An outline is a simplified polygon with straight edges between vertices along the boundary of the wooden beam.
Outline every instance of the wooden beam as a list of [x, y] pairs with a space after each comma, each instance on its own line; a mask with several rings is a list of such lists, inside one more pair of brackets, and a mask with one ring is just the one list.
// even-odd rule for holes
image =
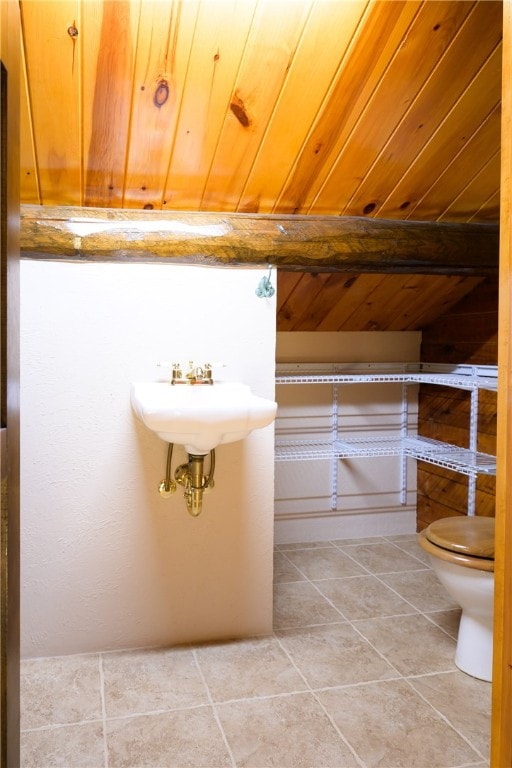
[[258, 266], [269, 264], [288, 271], [358, 272], [488, 275], [497, 273], [499, 233], [497, 224], [470, 224], [384, 220], [361, 217], [278, 215], [151, 211], [114, 209], [37, 206], [23, 205], [21, 209], [21, 256], [71, 260], [131, 260], [144, 261], [167, 260], [176, 263], [235, 266]]

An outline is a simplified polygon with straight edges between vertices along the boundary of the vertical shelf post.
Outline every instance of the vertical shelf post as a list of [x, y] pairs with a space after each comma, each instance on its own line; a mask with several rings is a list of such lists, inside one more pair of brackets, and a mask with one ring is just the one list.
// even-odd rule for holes
[[[402, 443], [403, 445], [408, 432], [408, 384], [403, 381], [402, 386], [401, 419], [401, 424], [400, 431]], [[401, 475], [400, 498], [400, 502], [402, 505], [406, 505], [407, 491], [407, 456], [404, 451], [402, 451], [401, 460]]]
[[[478, 417], [479, 391], [476, 386], [471, 392], [470, 414], [469, 437], [469, 450], [476, 454], [478, 442]], [[475, 516], [476, 508], [476, 488], [477, 478], [476, 473], [472, 473], [468, 479], [468, 516]]]
[[[334, 450], [333, 451], [331, 462], [331, 511], [337, 511], [338, 478], [338, 459]], [[336, 383], [333, 383], [332, 388], [332, 436], [331, 434], [333, 446], [338, 437], [338, 387]]]

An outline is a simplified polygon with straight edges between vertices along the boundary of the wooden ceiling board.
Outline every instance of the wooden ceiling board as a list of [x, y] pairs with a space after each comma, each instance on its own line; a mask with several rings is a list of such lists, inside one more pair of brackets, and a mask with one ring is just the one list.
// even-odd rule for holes
[[[416, 2], [371, 3], [364, 15], [330, 92], [297, 158], [289, 178], [273, 209], [274, 213], [302, 213], [309, 193], [319, 177], [328, 172], [329, 159], [344, 135], [349, 133], [364, 105], [387, 67], [389, 56], [401, 40], [420, 6]], [[339, 119], [341, 114], [344, 121], [340, 124]]]
[[296, 330], [301, 318], [305, 315], [309, 317], [309, 309], [315, 298], [321, 291], [331, 275], [328, 273], [310, 273], [303, 275], [301, 280], [297, 283], [280, 310], [280, 330], [289, 331]]
[[[337, 154], [328, 164], [329, 174], [322, 186], [307, 202], [305, 207], [309, 213], [319, 213], [333, 210], [342, 211], [344, 202], [351, 199], [365, 175], [370, 169], [378, 156], [380, 148], [385, 145], [397, 127], [397, 121], [411, 105], [435, 66], [448, 47], [473, 6], [474, 2], [461, 2], [454, 5], [443, 3], [425, 3], [418, 11], [382, 77], [376, 86], [369, 100], [357, 117], [357, 121], [350, 134], [346, 136]], [[382, 105], [388, 105], [388, 109], [382, 109]]]
[[[465, 221], [472, 222], [495, 222], [499, 220], [500, 210], [500, 202], [499, 173], [493, 183], [498, 183], [498, 189], [490, 197], [486, 199], [484, 203], [480, 204], [480, 199], [477, 204], [479, 206], [471, 216]], [[500, 152], [498, 149], [498, 153], [500, 156]]]
[[317, 323], [316, 327], [309, 330], [326, 331], [358, 330], [348, 322], [353, 314], [370, 293], [386, 278], [383, 274], [371, 274], [349, 275], [336, 275], [339, 293], [338, 299], [330, 305], [326, 305], [324, 317]]
[[[390, 316], [388, 312], [388, 303], [393, 302], [397, 294], [404, 295], [408, 299], [406, 286], [412, 278], [410, 275], [393, 275], [377, 284], [357, 306], [344, 323], [343, 329], [359, 329], [363, 331], [386, 331]], [[396, 309], [392, 309], [391, 316], [396, 315]]]
[[445, 220], [466, 222], [468, 219], [468, 212], [474, 211], [482, 195], [488, 199], [496, 199], [493, 216], [496, 217], [499, 213], [499, 188], [496, 190], [496, 179], [499, 178], [501, 163], [501, 153], [496, 150], [492, 156], [471, 180], [458, 196], [453, 201], [438, 218], [439, 221]]
[[372, 308], [371, 317], [371, 326], [367, 330], [378, 330], [401, 331], [410, 325], [414, 326], [414, 320], [420, 312], [423, 312], [430, 298], [434, 296], [439, 300], [439, 291], [443, 289], [445, 282], [436, 280], [434, 276], [412, 275], [400, 282], [395, 282], [393, 294], [390, 290], [391, 286], [384, 284], [383, 289], [388, 291], [387, 295], [382, 296]]
[[[55, 2], [21, 0], [28, 100], [22, 104], [22, 202], [200, 210], [332, 213], [410, 218], [415, 204], [435, 185], [446, 166], [492, 112], [500, 98], [501, 1], [493, 0], [438, 2], [365, 0], [247, 0], [241, 3], [230, 0], [117, 0], [59, 0]], [[464, 213], [443, 198], [443, 208], [431, 212], [435, 219], [449, 210], [458, 221]], [[486, 220], [495, 215], [482, 198], [477, 205]], [[499, 150], [499, 135], [489, 140]], [[454, 192], [458, 198], [468, 179]], [[465, 211], [473, 221], [477, 211]]]
[[[317, 324], [316, 330], [325, 331], [358, 330], [355, 326], [349, 324], [348, 321], [360, 305], [374, 289], [387, 278], [382, 274], [362, 274], [360, 275], [351, 275], [339, 276], [341, 289], [338, 301], [326, 308], [326, 312], [321, 322]], [[393, 282], [393, 276], [389, 276], [391, 279], [390, 286]]]
[[30, 110], [30, 100], [26, 75], [26, 66], [23, 46], [21, 52], [20, 87], [20, 199], [32, 204], [39, 204], [41, 200], [36, 158], [35, 141], [32, 118]]
[[[501, 109], [498, 103], [487, 119], [479, 125], [475, 132], [461, 150], [442, 172], [437, 180], [416, 204], [409, 214], [407, 218], [430, 221], [435, 212], [442, 211], [437, 217], [439, 221], [446, 217], [451, 218], [447, 211], [451, 208], [452, 217], [459, 216], [459, 221], [466, 221], [468, 211], [474, 210], [476, 200], [470, 205], [471, 195], [463, 194], [471, 187], [475, 187], [486, 197], [490, 197], [496, 190], [496, 171], [500, 171], [492, 162], [499, 154], [495, 148], [496, 144], [495, 140], [501, 129]], [[482, 192], [487, 181], [487, 192]]]
[[[429, 173], [432, 165], [441, 173], [457, 154], [462, 149], [481, 123], [487, 121], [489, 115], [495, 110], [500, 98], [501, 46], [498, 46], [463, 95], [457, 102], [448, 116], [437, 129], [427, 144], [403, 174], [393, 190], [382, 204], [376, 208], [377, 217], [392, 218], [409, 218], [408, 208], [403, 201], [412, 203], [423, 195], [429, 187], [429, 183], [424, 174]], [[496, 127], [496, 142], [499, 141], [500, 132], [497, 123], [493, 123]], [[478, 162], [477, 155], [474, 162]]]
[[199, 209], [200, 204], [217, 145], [219, 134], [223, 126], [233, 93], [233, 85], [239, 70], [256, 8], [256, 0], [240, 3], [235, 0], [221, 0], [215, 4], [204, 3], [200, 5], [188, 67], [169, 169], [166, 178], [162, 207], [175, 210]]
[[[492, 159], [500, 155], [496, 150], [496, 138], [501, 132], [501, 106], [499, 102], [486, 120], [478, 125], [476, 130], [459, 152], [440, 174], [437, 180], [410, 211], [407, 217], [416, 220], [431, 220], [435, 213], [441, 211], [437, 216], [438, 221], [450, 217], [447, 211], [452, 207], [453, 216], [462, 221], [467, 220], [467, 211], [474, 210], [474, 206], [467, 208], [462, 199], [464, 192], [479, 175], [487, 168]], [[496, 191], [496, 178], [499, 178], [499, 169], [492, 165], [488, 178], [487, 192], [483, 193], [486, 199]], [[466, 207], [466, 219], [463, 212], [458, 215], [457, 211], [463, 211]], [[480, 189], [478, 181], [476, 189]]]
[[199, 1], [192, 0], [179, 4], [163, 1], [142, 4], [137, 35], [137, 46], [132, 97], [132, 116], [130, 121], [126, 176], [123, 193], [123, 207], [148, 208], [161, 208], [163, 195], [162, 178], [167, 172], [172, 150], [172, 140], [179, 116], [180, 107], [199, 6]]
[[84, 189], [82, 206], [122, 207], [124, 200], [125, 175], [128, 156], [137, 34], [141, 0], [123, 0], [113, 3], [91, 0], [81, 4], [81, 27], [79, 34], [82, 44], [82, 108], [84, 172]]
[[474, 342], [459, 342], [457, 346], [445, 343], [439, 344], [431, 344], [427, 342], [422, 344], [422, 354], [427, 358], [435, 361], [439, 363], [448, 363], [459, 364], [462, 359], [465, 363], [482, 364], [487, 364], [498, 359], [498, 346], [497, 339], [484, 341], [484, 343], [475, 345]]
[[468, 295], [484, 280], [480, 277], [464, 277], [449, 275], [443, 276], [426, 276], [425, 288], [418, 292], [418, 300], [413, 306], [408, 308], [399, 327], [392, 323], [394, 330], [419, 330], [428, 326], [442, 314], [455, 305], [463, 298]]
[[276, 301], [276, 312], [279, 313], [289, 296], [303, 276], [303, 273], [298, 271], [288, 272], [279, 270], [271, 279], [271, 281], [276, 288], [277, 286]]
[[[296, 58], [310, 9], [306, 4], [275, 5], [272, 0], [258, 5], [253, 22], [223, 127], [221, 131], [200, 206], [202, 210], [232, 210], [237, 208], [242, 191], [241, 182], [247, 178], [278, 100], [284, 88], [291, 65]], [[230, 177], [225, 174], [225, 168], [233, 169]], [[322, 89], [322, 82], [318, 81], [318, 89]]]
[[[465, 129], [473, 132], [479, 120], [486, 119], [500, 98], [501, 88], [501, 63], [499, 19], [501, 15], [501, 4], [492, 1], [487, 3], [479, 3], [468, 16], [451, 45], [414, 101], [404, 114], [390, 140], [383, 146], [370, 171], [365, 176], [355, 195], [338, 211], [344, 215], [362, 215], [369, 205], [374, 206], [371, 212], [375, 217], [406, 218], [408, 205], [417, 200], [415, 185], [409, 180], [413, 166], [423, 189], [428, 189], [449, 160], [460, 150], [461, 133], [459, 120], [464, 117], [475, 125]], [[433, 140], [441, 130], [442, 142], [436, 155]], [[462, 68], [459, 63], [471, 60], [471, 66]], [[478, 107], [471, 103], [471, 98], [477, 99]], [[460, 106], [462, 95], [467, 96]], [[427, 177], [421, 176], [427, 169]]]
[[[322, 290], [316, 293], [314, 299], [295, 322], [292, 328], [295, 331], [310, 331], [315, 330], [325, 317], [327, 308], [343, 303], [351, 286], [355, 279], [350, 273], [343, 276], [331, 274], [322, 286]], [[305, 283], [310, 278], [305, 277]]]
[[[72, 31], [80, 16], [80, 3], [76, 0], [72, 2], [55, 2], [51, 15], [47, 14], [44, 5], [36, 2], [23, 4], [21, 16], [24, 42], [24, 60], [30, 74], [27, 84], [29, 98], [32, 135], [22, 126], [22, 145], [23, 159], [27, 159], [33, 146], [36, 167], [31, 171], [31, 175], [36, 176], [41, 195], [46, 203], [54, 203], [59, 199], [68, 203], [80, 204], [79, 196], [83, 185], [81, 158], [80, 90], [81, 56], [80, 46]], [[59, 75], [55, 77], [55, 61], [59, 61]], [[26, 146], [27, 139], [31, 141], [31, 148]], [[38, 44], [26, 44], [31, 40]]]
[[355, 331], [388, 330], [392, 331], [419, 330], [434, 321], [441, 313], [445, 313], [478, 286], [485, 278], [442, 275], [326, 274], [321, 275], [283, 272], [279, 269], [277, 282], [278, 290], [277, 326], [279, 331]]
[[[328, 214], [445, 222], [499, 222], [502, 1], [491, 0], [242, 0], [20, 0], [25, 85], [21, 95], [21, 203], [223, 212]], [[305, 330], [418, 329], [472, 289], [480, 278], [416, 275], [278, 273], [278, 322], [284, 327]]]
[[285, 82], [248, 176], [242, 185], [236, 209], [242, 212], [270, 211], [294, 165], [295, 160], [326, 98], [344, 55], [357, 29], [368, 1], [341, 3], [337, 0], [325, 0], [313, 5], [299, 48], [292, 62]]

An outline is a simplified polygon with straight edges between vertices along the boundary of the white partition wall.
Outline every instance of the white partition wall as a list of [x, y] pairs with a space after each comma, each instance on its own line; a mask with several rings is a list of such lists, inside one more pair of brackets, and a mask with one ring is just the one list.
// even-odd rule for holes
[[[214, 489], [204, 497], [203, 514], [193, 519], [187, 512], [181, 489], [170, 499], [161, 498], [157, 488], [165, 473], [167, 445], [135, 419], [129, 400], [131, 381], [159, 379], [166, 371], [155, 366], [160, 361], [185, 360], [210, 361], [219, 376], [246, 382], [260, 396], [274, 399], [275, 349], [275, 299], [257, 298], [255, 290], [266, 270], [176, 266], [160, 264], [87, 264], [23, 261], [21, 338], [22, 366], [22, 652], [29, 657], [263, 634], [271, 631], [274, 474], [274, 426], [253, 432], [246, 440], [218, 447]], [[173, 467], [186, 458], [184, 450], [176, 445]]]

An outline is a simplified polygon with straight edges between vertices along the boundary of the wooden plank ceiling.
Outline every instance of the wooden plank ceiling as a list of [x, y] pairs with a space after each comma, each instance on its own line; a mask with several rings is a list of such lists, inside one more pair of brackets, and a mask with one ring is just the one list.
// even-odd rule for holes
[[[359, 216], [420, 221], [498, 222], [499, 214], [500, 117], [502, 4], [499, 0], [394, 1], [382, 0], [86, 0], [21, 0], [25, 85], [22, 96], [21, 166], [21, 203], [170, 210]], [[420, 328], [476, 286], [479, 277], [309, 274], [279, 272], [279, 324], [282, 330], [343, 330]]]

